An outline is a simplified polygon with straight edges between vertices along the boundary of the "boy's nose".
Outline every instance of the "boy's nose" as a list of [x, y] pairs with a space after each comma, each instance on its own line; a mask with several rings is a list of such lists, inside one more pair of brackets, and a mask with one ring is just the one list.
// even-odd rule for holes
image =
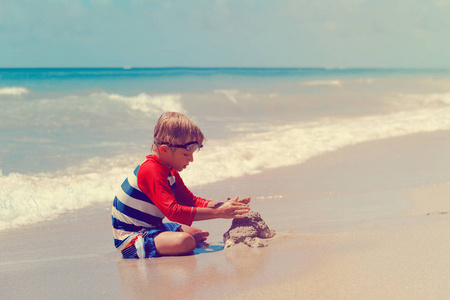
[[191, 153], [188, 158], [190, 162], [193, 162], [194, 158], [193, 157], [193, 153]]

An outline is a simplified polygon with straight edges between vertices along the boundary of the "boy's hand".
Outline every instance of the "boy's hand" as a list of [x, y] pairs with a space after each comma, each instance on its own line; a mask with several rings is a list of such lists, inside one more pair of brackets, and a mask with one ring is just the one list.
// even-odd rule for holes
[[218, 208], [221, 210], [222, 218], [243, 218], [243, 214], [244, 214], [250, 211], [250, 209], [247, 203], [251, 202], [250, 201], [250, 198], [244, 198], [240, 202], [238, 197], [236, 197], [225, 202]]
[[[241, 203], [248, 204], [251, 200], [251, 198], [249, 197], [245, 198], [244, 198], [240, 200], [237, 201]], [[231, 198], [227, 198], [227, 202], [229, 200], [231, 200]], [[239, 197], [234, 198], [236, 199]]]
[[238, 201], [241, 203], [248, 204], [251, 200], [251, 198], [249, 197], [245, 198], [242, 199]]

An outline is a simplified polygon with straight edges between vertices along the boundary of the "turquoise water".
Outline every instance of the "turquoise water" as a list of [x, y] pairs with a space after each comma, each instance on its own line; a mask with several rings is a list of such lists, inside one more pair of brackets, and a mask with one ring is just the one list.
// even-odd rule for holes
[[[111, 92], [150, 92], [154, 93], [169, 92], [203, 92], [218, 88], [251, 88], [270, 91], [276, 84], [291, 83], [300, 80], [322, 80], [340, 78], [377, 78], [401, 76], [422, 76], [426, 74], [448, 76], [449, 70], [393, 69], [337, 69], [315, 68], [172, 68], [135, 68], [131, 69], [115, 68], [41, 68], [29, 69], [23, 68], [21, 69], [0, 69], [0, 86], [8, 86], [25, 85], [29, 88], [37, 91], [58, 92], [76, 91], [94, 89], [101, 89]], [[199, 84], [191, 85], [192, 81]], [[269, 82], [268, 86], [261, 84]]]

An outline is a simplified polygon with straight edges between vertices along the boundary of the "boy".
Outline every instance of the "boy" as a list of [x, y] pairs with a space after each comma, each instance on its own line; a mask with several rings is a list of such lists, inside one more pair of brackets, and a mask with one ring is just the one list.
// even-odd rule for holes
[[[113, 234], [116, 248], [121, 252], [124, 258], [145, 258], [169, 255], [180, 255], [192, 253], [197, 243], [205, 241], [209, 233], [191, 226], [193, 221], [221, 218], [240, 218], [251, 209], [247, 206], [251, 198], [245, 198], [239, 201], [237, 197], [224, 203], [207, 200], [194, 196], [186, 187], [178, 173], [187, 167], [189, 163], [193, 161], [193, 153], [203, 147], [202, 143], [204, 139], [202, 132], [189, 118], [181, 114], [173, 112], [166, 112], [158, 120], [154, 130], [154, 142], [152, 146], [153, 155], [148, 155], [146, 161], [137, 167], [123, 183], [114, 200], [112, 211]], [[165, 218], [183, 224], [161, 222]]]

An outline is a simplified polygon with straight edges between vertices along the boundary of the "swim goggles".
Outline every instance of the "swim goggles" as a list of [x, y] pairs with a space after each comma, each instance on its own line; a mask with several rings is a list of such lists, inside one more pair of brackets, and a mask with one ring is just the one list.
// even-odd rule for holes
[[166, 145], [170, 147], [181, 148], [191, 152], [193, 152], [197, 150], [199, 150], [204, 146], [199, 144], [197, 141], [187, 143], [183, 145], [174, 145], [164, 142], [158, 143], [155, 141], [154, 140], [154, 144], [158, 145]]

